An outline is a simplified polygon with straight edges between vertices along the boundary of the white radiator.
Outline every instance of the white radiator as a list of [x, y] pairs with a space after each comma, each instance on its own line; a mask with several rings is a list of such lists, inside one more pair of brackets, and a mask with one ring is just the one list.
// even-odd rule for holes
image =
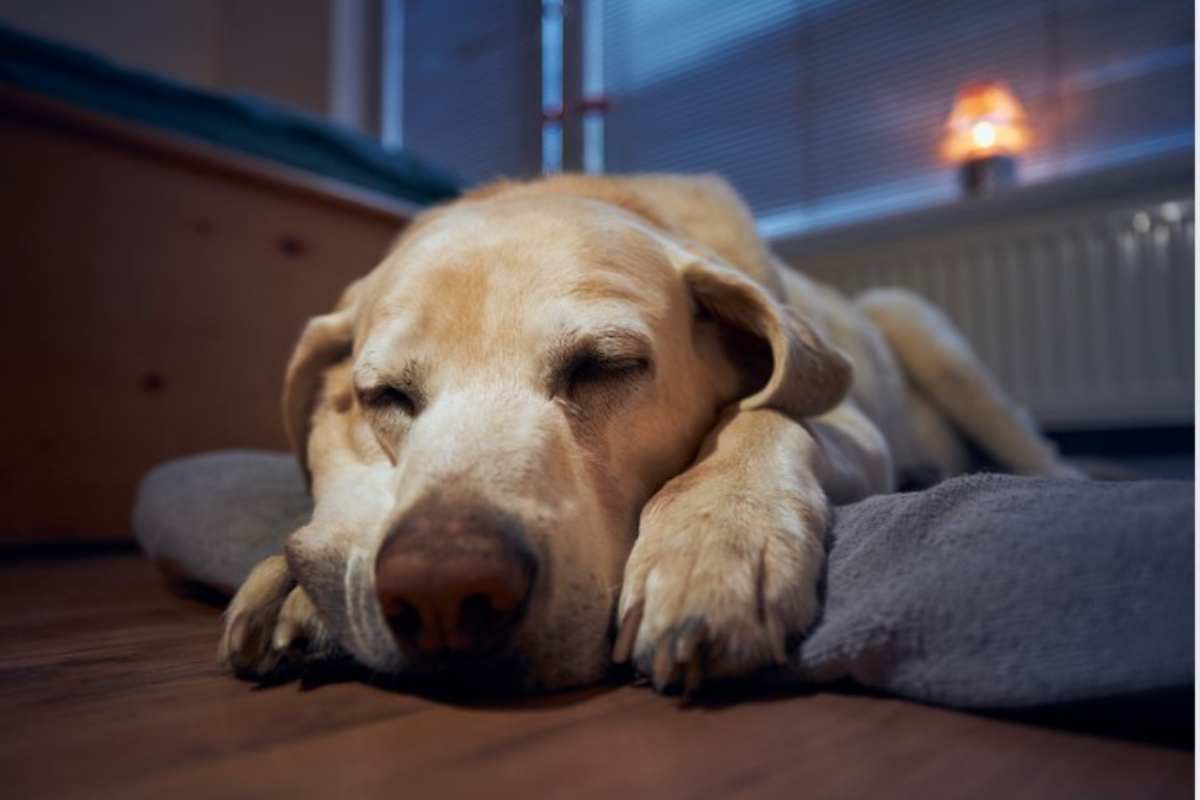
[[978, 226], [966, 231], [840, 248], [840, 252], [789, 257], [790, 261], [809, 275], [853, 295], [871, 287], [906, 287], [932, 300], [948, 312], [1009, 392], [1032, 411], [1044, 427], [1057, 430], [1155, 425], [1192, 425], [1193, 412], [1194, 274], [1194, 201], [1182, 191], [1173, 199], [1156, 198], [1151, 202], [1106, 203], [1101, 207], [1049, 212], [1014, 223]]

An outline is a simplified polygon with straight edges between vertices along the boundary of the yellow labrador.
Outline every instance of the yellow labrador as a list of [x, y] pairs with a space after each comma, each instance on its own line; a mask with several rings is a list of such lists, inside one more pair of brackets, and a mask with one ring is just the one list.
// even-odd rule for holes
[[1028, 474], [1072, 474], [1017, 407], [1011, 404], [944, 316], [917, 297], [898, 291], [874, 291], [851, 301], [783, 266], [762, 242], [740, 197], [718, 178], [657, 176], [614, 178], [566, 176], [527, 183], [501, 182], [419, 216], [377, 268], [347, 289], [334, 311], [308, 323], [288, 368], [284, 400], [288, 430], [316, 500], [314, 519], [252, 573], [230, 605], [218, 658], [239, 675], [265, 677], [289, 657], [316, 659], [344, 652], [379, 673], [441, 673], [466, 683], [501, 674], [527, 688], [556, 688], [596, 681], [616, 662], [630, 660], [661, 689], [694, 687], [708, 678], [742, 676], [786, 659], [786, 645], [814, 621], [828, 506], [892, 490], [910, 473], [950, 475], [965, 469], [964, 434], [1006, 468]]

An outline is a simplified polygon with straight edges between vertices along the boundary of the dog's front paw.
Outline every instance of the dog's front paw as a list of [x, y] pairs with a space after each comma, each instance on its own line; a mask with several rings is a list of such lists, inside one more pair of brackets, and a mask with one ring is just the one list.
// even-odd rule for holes
[[288, 667], [327, 657], [333, 653], [335, 644], [312, 601], [291, 575], [283, 556], [271, 556], [255, 567], [235, 596], [225, 614], [225, 627], [218, 649], [218, 665], [242, 677], [261, 680], [279, 675]]
[[786, 661], [787, 636], [803, 633], [817, 614], [817, 579], [824, 554], [819, 532], [801, 531], [754, 513], [739, 514], [735, 507], [703, 514], [688, 520], [672, 520], [670, 514], [643, 519], [642, 531], [627, 563], [619, 608], [620, 623], [613, 658], [619, 663], [631, 659], [639, 673], [650, 677], [658, 691], [681, 689], [687, 695], [707, 680], [740, 677]]

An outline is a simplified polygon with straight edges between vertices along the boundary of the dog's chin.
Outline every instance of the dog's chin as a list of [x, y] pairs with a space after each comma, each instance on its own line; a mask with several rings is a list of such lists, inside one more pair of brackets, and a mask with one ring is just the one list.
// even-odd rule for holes
[[611, 668], [606, 657], [597, 658], [592, 664], [552, 664], [548, 667], [517, 649], [511, 649], [485, 655], [456, 655], [432, 658], [406, 660], [404, 664], [385, 675], [376, 673], [380, 681], [405, 690], [440, 698], [452, 698], [465, 701], [497, 699], [566, 690], [598, 683], [606, 678]]
[[610, 655], [612, 647], [611, 640], [606, 639], [593, 648], [579, 649], [572, 652], [548, 654], [530, 660], [526, 680], [528, 691], [549, 692], [580, 688], [602, 682], [612, 673], [613, 667]]
[[335, 630], [348, 660], [354, 662], [370, 676], [370, 682], [390, 685], [396, 688], [440, 695], [483, 696], [517, 695], [560, 691], [595, 684], [605, 680], [612, 670], [611, 653], [613, 632], [597, 621], [593, 624], [557, 624], [551, 631], [538, 634], [528, 629], [505, 647], [483, 654], [429, 658], [411, 657], [401, 653], [390, 633], [375, 627], [368, 627], [369, 636], [353, 636], [349, 630]]
[[527, 694], [537, 691], [538, 687], [534, 680], [529, 661], [515, 650], [479, 656], [455, 655], [430, 659], [411, 659], [396, 678], [415, 691], [440, 696], [452, 696], [468, 699], [482, 699]]

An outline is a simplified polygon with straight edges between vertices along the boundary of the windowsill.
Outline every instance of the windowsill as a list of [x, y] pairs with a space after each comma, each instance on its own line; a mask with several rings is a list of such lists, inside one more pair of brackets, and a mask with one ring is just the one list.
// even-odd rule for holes
[[1194, 155], [1189, 152], [1067, 178], [1020, 186], [985, 198], [963, 198], [913, 211], [825, 227], [796, 234], [768, 237], [775, 251], [790, 260], [875, 244], [942, 234], [1032, 218], [1049, 212], [1062, 213], [1084, 205], [1094, 210], [1098, 204], [1124, 204], [1135, 198], [1140, 201], [1169, 200], [1194, 193]]

